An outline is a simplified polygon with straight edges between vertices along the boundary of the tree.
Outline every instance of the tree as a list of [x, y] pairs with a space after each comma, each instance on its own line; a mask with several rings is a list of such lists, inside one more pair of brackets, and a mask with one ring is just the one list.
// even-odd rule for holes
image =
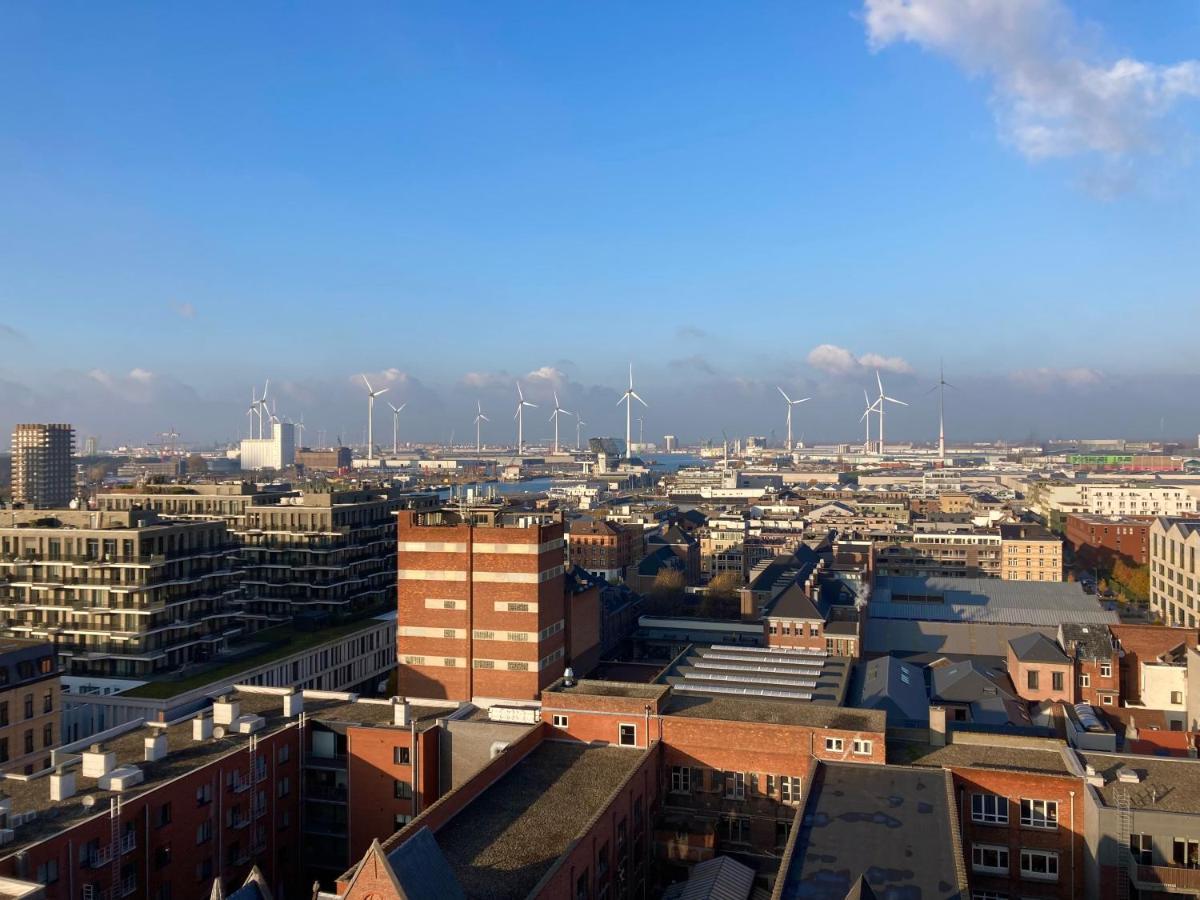
[[668, 613], [677, 611], [682, 604], [686, 583], [684, 574], [676, 568], [663, 566], [657, 573], [649, 594], [650, 606], [655, 613]]
[[208, 465], [205, 459], [199, 453], [193, 453], [188, 456], [186, 462], [186, 472], [190, 475], [201, 475], [208, 473]]
[[727, 600], [736, 598], [739, 590], [742, 586], [742, 580], [736, 573], [729, 571], [719, 573], [712, 578], [708, 584], [706, 594], [714, 599]]
[[1134, 599], [1141, 601], [1149, 600], [1149, 567], [1145, 565], [1136, 566], [1132, 565], [1123, 558], [1116, 558], [1112, 568], [1112, 579], [1121, 585], [1127, 595]]

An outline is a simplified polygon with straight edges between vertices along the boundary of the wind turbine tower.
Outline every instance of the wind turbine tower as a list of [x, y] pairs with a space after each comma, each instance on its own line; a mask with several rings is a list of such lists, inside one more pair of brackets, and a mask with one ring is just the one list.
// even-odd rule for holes
[[866, 389], [864, 389], [864, 397], [865, 409], [859, 421], [865, 422], [865, 440], [863, 446], [863, 454], [869, 453], [871, 449], [870, 426], [870, 414], [876, 411], [876, 404], [871, 401], [867, 393]]
[[648, 409], [648, 404], [635, 392], [633, 383], [632, 364], [629, 364], [629, 386], [617, 403], [618, 407], [623, 401], [626, 405], [626, 459], [632, 458], [631, 446], [632, 427], [632, 402], [636, 400]]
[[373, 411], [376, 397], [377, 397], [388, 391], [388, 387], [376, 390], [372, 388], [364, 373], [360, 375], [368, 391], [368, 414], [367, 433], [366, 437], [367, 443], [367, 460], [373, 460], [373, 451], [374, 447], [373, 438]]
[[940, 460], [945, 460], [944, 408], [944, 389], [947, 387], [954, 389], [953, 385], [947, 382], [944, 378], [944, 367], [940, 361], [939, 368], [939, 383], [929, 390], [929, 394], [934, 390], [939, 390], [939, 423], [938, 454]]
[[781, 387], [777, 386], [777, 388], [785, 400], [787, 405], [786, 423], [787, 441], [787, 449], [790, 453], [793, 448], [792, 415], [793, 407], [807, 401], [812, 398], [803, 398], [795, 400], [791, 399]]
[[398, 407], [388, 402], [388, 406], [392, 410], [393, 418], [393, 457], [398, 456], [398, 425], [400, 413], [405, 409], [407, 403], [403, 403]]
[[559, 420], [562, 415], [574, 415], [573, 413], [561, 407], [556, 392], [553, 392], [554, 406], [550, 419], [554, 424], [554, 452], [556, 455], [560, 452], [559, 435]]
[[517, 420], [518, 427], [517, 455], [520, 456], [523, 451], [523, 412], [524, 408], [537, 408], [535, 404], [525, 400], [519, 381], [516, 383], [519, 400], [514, 418]]
[[885, 452], [884, 423], [884, 417], [886, 402], [889, 402], [904, 406], [908, 405], [906, 402], [887, 396], [884, 392], [880, 375], [876, 369], [877, 383], [879, 390], [879, 395], [876, 402], [878, 405], [877, 411], [879, 419], [878, 447], [879, 455], [883, 456]]
[[477, 415], [474, 420], [476, 428], [476, 443], [477, 457], [481, 452], [481, 423], [490, 420], [487, 416], [482, 413], [481, 401], [477, 401]]

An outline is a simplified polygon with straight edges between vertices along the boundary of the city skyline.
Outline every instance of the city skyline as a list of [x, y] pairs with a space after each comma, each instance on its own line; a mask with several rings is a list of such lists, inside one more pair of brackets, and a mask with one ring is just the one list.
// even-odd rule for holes
[[[941, 360], [962, 394], [948, 399], [947, 438], [952, 441], [1087, 433], [1186, 438], [1198, 431], [1197, 410], [1169, 386], [1198, 375], [1191, 338], [1200, 322], [1194, 154], [1200, 105], [1200, 15], [1184, 1], [1135, 10], [1119, 3], [851, 0], [826, 5], [689, 6], [687, 17], [633, 5], [531, 12], [460, 3], [430, 11], [373, 5], [356, 17], [239, 8], [220, 24], [189, 10], [15, 11], [9, 16], [0, 98], [10, 112], [0, 156], [0, 410], [0, 429], [21, 421], [69, 420], [88, 432], [144, 441], [175, 424], [200, 443], [236, 437], [249, 387], [271, 373], [314, 433], [361, 430], [354, 375], [396, 371], [391, 399], [412, 402], [400, 427], [416, 441], [469, 436], [476, 400], [498, 411], [517, 378], [544, 371], [597, 435], [624, 433], [615, 402], [629, 358], [657, 395], [645, 433], [695, 439], [784, 428], [771, 396], [779, 383], [815, 397], [796, 412], [796, 437], [855, 440], [858, 398], [878, 365], [911, 405], [887, 422], [897, 440], [936, 439], [935, 405], [922, 400]], [[1121, 327], [1128, 317], [1150, 310], [1171, 328]], [[511, 441], [497, 420], [484, 439]], [[507, 382], [493, 396], [472, 383]]]

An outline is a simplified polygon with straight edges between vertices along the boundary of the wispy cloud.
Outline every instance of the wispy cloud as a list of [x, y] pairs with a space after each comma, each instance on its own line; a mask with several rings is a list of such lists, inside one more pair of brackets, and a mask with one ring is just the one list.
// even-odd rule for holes
[[0, 340], [21, 343], [28, 343], [25, 334], [14, 327], [0, 322]]
[[1200, 97], [1200, 61], [1193, 59], [1167, 65], [1092, 51], [1083, 28], [1061, 0], [864, 0], [864, 18], [870, 47], [876, 51], [903, 40], [948, 57], [968, 74], [989, 80], [994, 111], [1001, 137], [1029, 160], [1092, 154], [1115, 160], [1161, 149], [1160, 127], [1183, 99]]
[[174, 313], [181, 318], [190, 320], [196, 316], [196, 308], [191, 302], [171, 302], [171, 308]]
[[810, 366], [828, 374], [840, 376], [854, 375], [872, 369], [900, 374], [912, 373], [912, 367], [906, 360], [897, 356], [886, 356], [873, 352], [857, 356], [848, 349], [832, 344], [821, 344], [808, 353], [807, 360]]
[[708, 337], [709, 333], [705, 330], [697, 326], [691, 325], [684, 325], [676, 329], [676, 337], [683, 339], [703, 339]]

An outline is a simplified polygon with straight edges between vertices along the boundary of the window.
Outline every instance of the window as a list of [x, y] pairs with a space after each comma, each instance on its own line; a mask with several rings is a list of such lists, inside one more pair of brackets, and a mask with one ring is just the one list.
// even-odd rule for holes
[[394, 830], [398, 831], [402, 829], [414, 818], [409, 814], [397, 813], [394, 817]]
[[1008, 874], [1010, 866], [1009, 861], [1009, 851], [1007, 847], [983, 844], [972, 844], [972, 867], [974, 871], [986, 873], [1003, 874]]
[[1052, 829], [1057, 828], [1058, 820], [1058, 805], [1057, 801], [1021, 799], [1021, 825], [1027, 827]]
[[53, 711], [53, 691], [49, 691], [44, 695], [43, 702], [43, 713], [49, 713]]
[[34, 697], [32, 693], [27, 693], [24, 698], [24, 718], [27, 719], [34, 717]]
[[725, 779], [724, 794], [727, 799], [744, 799], [745, 795], [745, 775], [741, 772], [728, 772]]
[[48, 885], [57, 882], [59, 878], [59, 863], [58, 859], [51, 859], [38, 865], [37, 869], [36, 880], [43, 885]]
[[722, 836], [729, 842], [740, 843], [747, 843], [749, 839], [749, 820], [741, 817], [724, 817], [721, 821]]
[[1040, 880], [1057, 881], [1059, 872], [1059, 858], [1058, 853], [1050, 851], [1021, 849], [1021, 873], [1023, 877]]
[[1170, 694], [1170, 703], [1173, 705], [1183, 705], [1183, 693], [1180, 691], [1172, 691]]
[[855, 739], [852, 744], [852, 750], [854, 754], [863, 755], [871, 755], [873, 747], [873, 743], [871, 740]]
[[589, 874], [587, 868], [577, 877], [575, 892], [575, 900], [589, 900], [590, 894]]
[[290, 792], [290, 781], [288, 777], [284, 776], [278, 780], [278, 789], [277, 793], [279, 797], [287, 796]]
[[49, 723], [43, 726], [43, 747], [51, 747], [54, 743], [53, 728], [53, 724]]
[[1134, 833], [1130, 835], [1130, 850], [1134, 857], [1136, 863], [1140, 865], [1153, 865], [1152, 840], [1150, 835]]
[[162, 869], [171, 863], [171, 848], [170, 844], [164, 844], [154, 849], [154, 865], [156, 869]]
[[1039, 686], [1039, 674], [1037, 670], [1029, 670], [1027, 673], [1027, 688], [1030, 690], [1038, 690]]
[[206, 881], [211, 882], [212, 878], [213, 866], [211, 857], [204, 860], [196, 865], [196, 876], [197, 880], [202, 882]]
[[1008, 798], [993, 794], [973, 794], [971, 798], [971, 820], [976, 823], [1005, 825], [1009, 822], [1008, 803]]
[[1176, 837], [1173, 841], [1173, 847], [1172, 862], [1176, 866], [1195, 869], [1200, 867], [1200, 841]]
[[801, 799], [801, 785], [799, 776], [779, 776], [780, 797], [781, 801], [787, 803], [798, 803]]
[[412, 796], [412, 789], [411, 784], [405, 781], [398, 779], [394, 781], [394, 799], [410, 799]]
[[554, 727], [564, 729], [568, 727], [569, 719], [568, 715], [558, 714], [554, 714], [552, 717], [552, 723]]
[[1114, 705], [1114, 699], [1112, 695], [1103, 695], [1101, 699], [1102, 704], [1110, 706]]
[[212, 839], [212, 819], [206, 819], [197, 827], [196, 838], [196, 844], [199, 845], [207, 842]]
[[9, 723], [9, 705], [7, 701], [0, 702], [0, 726], [7, 726]]
[[[1057, 671], [1052, 673], [1052, 689], [1057, 692], [1060, 692], [1064, 690], [1064, 684], [1065, 680], [1062, 672]], [[1087, 676], [1080, 676], [1082, 678]]]
[[202, 806], [211, 802], [212, 798], [212, 788], [211, 783], [206, 783], [197, 787], [196, 794], [197, 805]]
[[410, 748], [397, 746], [398, 747], [394, 747], [394, 764], [399, 765], [410, 765]]
[[290, 745], [284, 744], [279, 749], [277, 757], [278, 763], [282, 764], [288, 762], [290, 758]]
[[1090, 674], [1086, 673], [1081, 673], [1079, 676], [1079, 687], [1086, 688], [1090, 686]]
[[24, 731], [24, 743], [25, 753], [32, 753], [35, 749], [34, 731], [31, 729]]
[[156, 816], [157, 827], [162, 827], [168, 824], [172, 821], [172, 806], [170, 801], [161, 805], [158, 809]]
[[1099, 675], [1103, 678], [1110, 678], [1112, 674], [1111, 664], [1107, 663], [1102, 663], [1099, 667]]
[[619, 724], [619, 745], [624, 746], [636, 746], [636, 725], [630, 724]]
[[687, 766], [673, 766], [671, 770], [671, 786], [670, 790], [674, 793], [682, 793], [686, 794], [691, 792], [691, 767]]
[[844, 752], [844, 740], [841, 738], [825, 738], [825, 748], [827, 752], [835, 752], [839, 753]]

